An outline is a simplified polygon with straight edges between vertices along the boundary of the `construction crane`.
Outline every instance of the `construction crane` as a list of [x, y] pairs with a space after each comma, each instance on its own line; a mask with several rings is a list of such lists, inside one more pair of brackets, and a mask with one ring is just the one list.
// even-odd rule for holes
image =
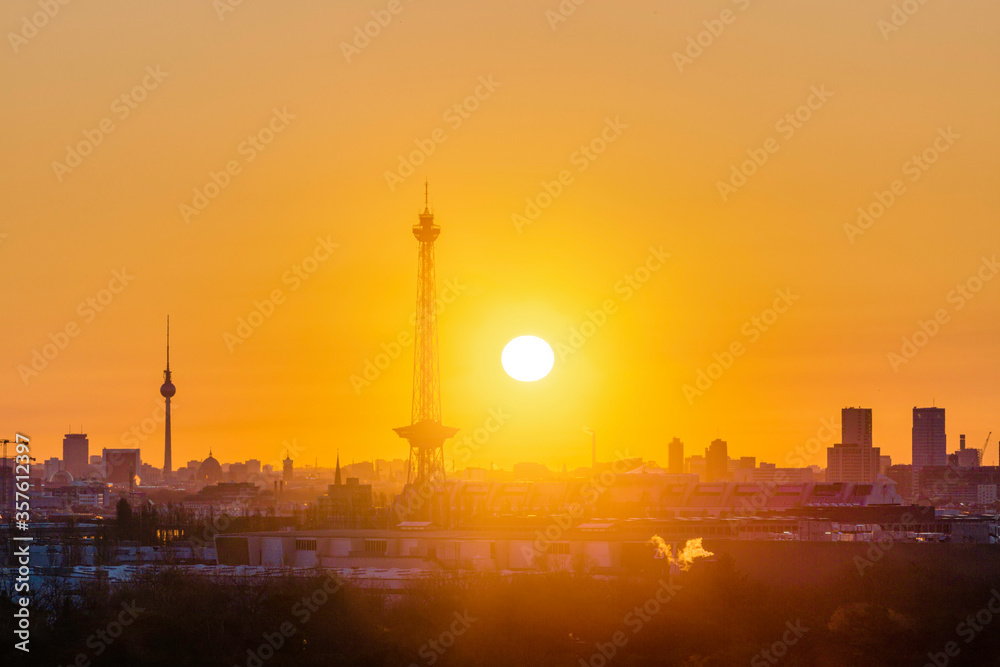
[[992, 434], [991, 430], [987, 436], [986, 440], [983, 447], [979, 452], [979, 456], [978, 457], [979, 461], [979, 465], [982, 466], [985, 457], [985, 453], [988, 446], [989, 440]]

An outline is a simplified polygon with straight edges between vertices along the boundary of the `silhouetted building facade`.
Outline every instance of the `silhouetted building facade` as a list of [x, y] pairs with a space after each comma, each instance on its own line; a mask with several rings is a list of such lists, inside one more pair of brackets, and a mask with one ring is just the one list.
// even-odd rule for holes
[[880, 448], [863, 445], [838, 443], [827, 449], [827, 466], [826, 479], [827, 483], [844, 482], [874, 483], [879, 473], [880, 455]]
[[921, 408], [913, 407], [912, 436], [912, 464], [915, 471], [926, 466], [945, 466], [947, 462], [947, 450], [945, 424], [945, 409], [933, 407], [929, 408]]
[[680, 439], [675, 437], [668, 445], [668, 472], [672, 474], [684, 474], [684, 444]]
[[346, 479], [346, 484], [341, 484], [341, 471], [338, 456], [335, 474], [335, 483], [328, 486], [328, 493], [318, 499], [318, 506], [320, 517], [326, 524], [341, 527], [350, 527], [355, 528], [372, 527], [373, 511], [373, 503], [372, 486], [368, 484], [360, 484], [358, 478], [351, 477]]
[[132, 484], [133, 480], [140, 472], [142, 467], [139, 449], [106, 449], [102, 449], [105, 468], [105, 480], [110, 483], [124, 486]]
[[843, 408], [841, 425], [842, 429], [841, 442], [846, 445], [861, 445], [869, 447], [873, 446], [872, 409], [859, 408]]
[[706, 468], [705, 481], [709, 482], [724, 481], [729, 477], [728, 468], [728, 449], [727, 442], [720, 439], [715, 439], [710, 445], [705, 454]]
[[87, 435], [82, 433], [72, 433], [64, 435], [63, 446], [63, 468], [72, 474], [75, 479], [81, 479], [85, 477], [89, 470], [89, 441]]

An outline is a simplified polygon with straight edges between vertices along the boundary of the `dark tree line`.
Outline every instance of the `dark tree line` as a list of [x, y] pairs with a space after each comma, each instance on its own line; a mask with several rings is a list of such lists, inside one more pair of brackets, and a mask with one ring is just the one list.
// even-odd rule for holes
[[[622, 639], [608, 665], [726, 666], [767, 664], [817, 667], [922, 665], [954, 641], [960, 652], [948, 665], [991, 665], [1000, 651], [1000, 617], [967, 640], [955, 627], [967, 617], [981, 611], [1000, 587], [1000, 571], [988, 563], [976, 572], [954, 571], [946, 561], [921, 563], [891, 554], [861, 577], [849, 561], [840, 574], [809, 586], [774, 586], [750, 579], [728, 558], [702, 563], [673, 580], [670, 598], [650, 613], [657, 589], [665, 585], [657, 576], [603, 580], [564, 573], [513, 576], [448, 574], [415, 584], [398, 594], [346, 585], [337, 589], [323, 572], [284, 578], [224, 578], [189, 575], [170, 568], [146, 573], [123, 585], [94, 580], [75, 591], [55, 581], [35, 599], [31, 664], [67, 665], [82, 652], [93, 665], [296, 665], [559, 665], [604, 664], [593, 657]], [[785, 636], [790, 623], [801, 629], [801, 636], [774, 663], [761, 654]], [[113, 642], [94, 639], [130, 609], [140, 610]], [[0, 626], [10, 625], [13, 608], [6, 598], [0, 600]], [[260, 651], [269, 638], [279, 648]]]

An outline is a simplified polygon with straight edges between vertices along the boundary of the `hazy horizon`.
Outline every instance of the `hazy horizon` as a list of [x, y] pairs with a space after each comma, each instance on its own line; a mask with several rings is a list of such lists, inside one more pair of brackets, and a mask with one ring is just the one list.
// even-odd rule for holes
[[[981, 447], [994, 417], [1000, 282], [986, 279], [1000, 247], [995, 215], [998, 126], [996, 3], [925, 4], [896, 31], [883, 34], [895, 3], [698, 2], [621, 4], [591, 0], [553, 24], [558, 0], [466, 3], [400, 0], [400, 10], [364, 48], [343, 49], [387, 2], [242, 3], [221, 14], [210, 0], [160, 3], [113, 0], [98, 7], [70, 2], [24, 43], [7, 41], [3, 189], [9, 208], [0, 226], [0, 256], [4, 269], [0, 420], [31, 437], [37, 460], [59, 455], [67, 427], [89, 433], [91, 453], [123, 445], [122, 435], [160, 410], [166, 315], [171, 317], [173, 467], [213, 454], [221, 461], [274, 460], [294, 438], [304, 463], [406, 457], [409, 446], [390, 429], [409, 423], [413, 345], [401, 344], [396, 358], [364, 385], [366, 363], [412, 334], [416, 285], [416, 223], [426, 179], [441, 235], [437, 242], [437, 287], [453, 297], [439, 315], [443, 421], [467, 435], [500, 409], [511, 415], [466, 465], [539, 461], [555, 469], [590, 465], [590, 426], [603, 461], [620, 451], [665, 463], [667, 442], [679, 436], [690, 456], [722, 437], [732, 455], [779, 463], [849, 405], [874, 409], [874, 444], [897, 463], [909, 463], [911, 409], [934, 405], [947, 409], [948, 448]], [[504, 343], [521, 334], [539, 335], [557, 349], [554, 369], [540, 382], [517, 383], [499, 365]], [[684, 391], [736, 342], [746, 348], [701, 396]], [[71, 324], [79, 330], [37, 376], [19, 370]], [[282, 300], [244, 342], [225, 337], [277, 290]], [[676, 57], [725, 10], [734, 18], [690, 63]], [[891, 359], [940, 310], [947, 316], [912, 359]], [[92, 135], [106, 118], [114, 128], [69, 172], [67, 149]], [[39, 5], [21, 2], [0, 8], [4, 33], [17, 33]], [[901, 183], [883, 216], [856, 230], [859, 209], [890, 198], [895, 180]], [[719, 188], [740, 162], [767, 156], [743, 185]], [[144, 463], [163, 465], [163, 429], [141, 443]], [[399, 175], [400, 159], [423, 145], [435, 148], [410, 175]], [[125, 286], [99, 311], [92, 305], [118, 271]], [[765, 331], [752, 322], [783, 296], [787, 307]], [[607, 321], [574, 347], [575, 335], [599, 310]], [[939, 158], [925, 170], [911, 159], [936, 144]], [[983, 290], [966, 299], [955, 287], [979, 276]], [[607, 149], [592, 158], [580, 148], [600, 136]], [[257, 148], [248, 138], [267, 128], [274, 140]], [[808, 121], [785, 118], [811, 103]], [[548, 184], [551, 204], [531, 211]], [[199, 200], [216, 174], [217, 196]], [[828, 442], [807, 464], [824, 465]], [[294, 272], [311, 255], [316, 271]], [[139, 85], [142, 101], [122, 102]]]

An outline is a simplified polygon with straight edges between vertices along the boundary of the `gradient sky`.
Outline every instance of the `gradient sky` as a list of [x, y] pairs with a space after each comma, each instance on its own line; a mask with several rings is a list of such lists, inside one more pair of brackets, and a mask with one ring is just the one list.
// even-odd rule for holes
[[[894, 13], [891, 1], [588, 1], [552, 28], [556, 0], [401, 0], [402, 11], [348, 63], [341, 47], [388, 2], [246, 1], [221, 16], [212, 0], [111, 1], [67, 4], [29, 39], [0, 47], [6, 103], [0, 109], [3, 131], [0, 312], [0, 425], [32, 435], [38, 460], [60, 454], [62, 433], [83, 426], [95, 454], [155, 414], [162, 376], [164, 316], [171, 314], [175, 467], [213, 451], [220, 460], [277, 459], [293, 440], [301, 462], [405, 457], [408, 447], [390, 429], [410, 420], [412, 345], [358, 392], [350, 380], [410, 326], [416, 290], [416, 243], [411, 234], [427, 177], [442, 234], [437, 245], [438, 279], [456, 280], [462, 292], [439, 316], [444, 421], [470, 435], [501, 407], [505, 423], [482, 444], [468, 465], [540, 460], [554, 467], [590, 464], [588, 425], [597, 430], [601, 459], [618, 450], [666, 463], [665, 443], [677, 435], [697, 454], [716, 436], [728, 440], [730, 454], [780, 462], [849, 404], [874, 408], [875, 443], [897, 461], [910, 462], [910, 408], [934, 404], [948, 408], [949, 449], [963, 432], [978, 447], [996, 421], [1000, 280], [989, 281], [960, 310], [948, 294], [1000, 251], [997, 178], [1000, 141], [1000, 6], [987, 0], [926, 4], [886, 39], [878, 23]], [[607, 299], [616, 299], [617, 312], [543, 381], [524, 385], [505, 376], [498, 361], [505, 341], [528, 332], [561, 343]], [[286, 299], [247, 340], [230, 351], [223, 336], [276, 288]], [[907, 188], [879, 220], [851, 243], [843, 228], [898, 178]], [[438, 127], [447, 138], [403, 183], [391, 190], [384, 175]], [[950, 317], [916, 356], [895, 370], [887, 357], [940, 308]], [[779, 149], [725, 202], [716, 185], [771, 137]], [[689, 402], [682, 388], [736, 341], [747, 349], [702, 395]], [[186, 223], [180, 207], [233, 159], [241, 170], [203, 211]], [[560, 196], [520, 233], [511, 218], [565, 169], [573, 177]], [[60, 182], [53, 165], [107, 117], [115, 129]], [[69, 323], [80, 331], [27, 386], [17, 370]], [[961, 137], [914, 183], [903, 167], [948, 128]], [[773, 303], [777, 290], [790, 290], [799, 299], [752, 343], [742, 328]], [[297, 290], [282, 276], [316, 249], [318, 237], [340, 245]], [[615, 286], [661, 247], [672, 256], [628, 300]], [[674, 56], [725, 10], [732, 21], [680, 72]], [[833, 94], [788, 138], [775, 124], [808, 100], [815, 85]], [[122, 267], [135, 278], [93, 319], [77, 305], [96, 297]], [[252, 161], [243, 141], [268, 125], [276, 108], [295, 116]], [[627, 126], [583, 172], [577, 150], [599, 135], [609, 118]], [[476, 91], [481, 76], [500, 84], [457, 128], [445, 113]], [[168, 73], [124, 119], [119, 97], [142, 83], [148, 67]], [[19, 32], [37, 4], [19, 0], [0, 8], [4, 33]], [[143, 460], [162, 466], [162, 427], [143, 443]], [[807, 461], [825, 466], [822, 450]]]

